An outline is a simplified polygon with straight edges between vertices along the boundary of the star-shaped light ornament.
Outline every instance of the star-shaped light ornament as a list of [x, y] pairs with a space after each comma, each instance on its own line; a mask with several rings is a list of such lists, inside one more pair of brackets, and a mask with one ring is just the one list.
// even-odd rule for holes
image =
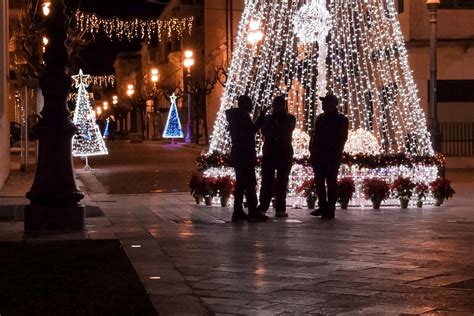
[[171, 104], [177, 103], [176, 102], [177, 97], [174, 92], [170, 97]]
[[88, 86], [89, 85], [89, 81], [90, 75], [84, 75], [82, 69], [80, 69], [79, 72], [79, 74], [77, 75], [72, 76], [72, 77], [75, 81], [75, 87], [78, 88], [82, 85]]

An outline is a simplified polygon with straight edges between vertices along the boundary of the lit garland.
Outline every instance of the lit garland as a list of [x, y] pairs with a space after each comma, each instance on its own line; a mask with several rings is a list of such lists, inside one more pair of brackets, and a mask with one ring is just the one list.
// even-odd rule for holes
[[[436, 169], [443, 164], [440, 158], [434, 155], [426, 125], [426, 119], [419, 102], [418, 93], [408, 61], [408, 57], [393, 1], [343, 0], [329, 0], [328, 7], [323, 0], [288, 0], [282, 1], [260, 0], [246, 0], [232, 61], [209, 149], [209, 159], [222, 163], [230, 151], [231, 143], [224, 111], [236, 106], [238, 96], [246, 94], [255, 101], [257, 113], [277, 95], [287, 95], [290, 112], [298, 118], [297, 127], [310, 135], [315, 116], [322, 111], [318, 97], [330, 90], [340, 98], [340, 110], [349, 117], [350, 129], [360, 135], [350, 140], [349, 146], [355, 145], [356, 138], [370, 135], [371, 148], [357, 155], [352, 148], [344, 157], [340, 175], [354, 177], [359, 195], [363, 177], [380, 177], [389, 181], [401, 175], [414, 174], [422, 182], [427, 183], [436, 179]], [[294, 167], [290, 181], [290, 188], [294, 188], [296, 183], [313, 176], [306, 157], [295, 157], [295, 164], [306, 168]], [[221, 173], [229, 166], [225, 163], [219, 165], [207, 164], [208, 159], [201, 159], [201, 166], [211, 177], [213, 172]], [[251, 20], [260, 22], [263, 39], [249, 42], [249, 34], [253, 32]], [[261, 147], [263, 140], [260, 134], [256, 136], [257, 148]], [[326, 9], [330, 16], [325, 16]]]
[[75, 112], [73, 121], [77, 128], [77, 129], [72, 141], [72, 150], [73, 156], [79, 156], [83, 157], [108, 154], [108, 152], [98, 126], [95, 121], [95, 114], [90, 105], [89, 95], [87, 91], [85, 82], [87, 81], [89, 76], [83, 74], [82, 70], [80, 70], [78, 75], [72, 76], [78, 89]]
[[[67, 101], [77, 100], [75, 99], [77, 99], [78, 93], [74, 92], [70, 92], [67, 97]], [[88, 93], [90, 101], [94, 99], [94, 95], [91, 91], [90, 93]], [[75, 83], [73, 83], [72, 86], [75, 87]]]
[[[115, 75], [101, 75], [95, 76], [89, 75], [87, 79], [83, 79], [85, 80], [84, 82], [86, 86], [92, 84], [95, 86], [98, 86], [102, 88], [113, 87], [115, 86]], [[74, 86], [75, 84], [73, 81], [72, 85]]]
[[114, 87], [115, 85], [115, 75], [101, 75], [99, 76], [91, 76], [90, 79], [91, 83], [95, 86], [98, 86], [103, 88], [110, 87]]
[[[350, 167], [356, 166], [361, 169], [373, 169], [406, 166], [410, 168], [417, 165], [431, 167], [441, 168], [445, 167], [445, 160], [444, 156], [440, 154], [433, 156], [408, 156], [405, 154], [382, 154], [374, 155], [362, 153], [356, 154], [343, 153], [342, 159], [342, 163]], [[231, 167], [230, 155], [217, 152], [203, 154], [196, 159], [196, 161], [198, 170], [203, 171], [212, 168], [216, 168]], [[293, 159], [293, 164], [305, 166], [310, 166], [311, 164], [308, 156], [306, 156], [299, 158], [295, 156]], [[261, 165], [261, 156], [259, 156], [257, 160], [257, 165]]]
[[[362, 184], [364, 179], [369, 178], [379, 178], [391, 183], [399, 176], [408, 177], [416, 183], [427, 183], [427, 178], [434, 179], [437, 177], [438, 170], [445, 167], [444, 155], [428, 156], [408, 156], [404, 154], [384, 154], [374, 155], [359, 153], [361, 154], [354, 154], [344, 153], [342, 159], [342, 163], [339, 174], [339, 180], [345, 177], [351, 177], [354, 181], [356, 186], [356, 190], [352, 204], [362, 206], [371, 204], [364, 199]], [[203, 171], [206, 177], [223, 177], [228, 175], [235, 177], [233, 168], [231, 167], [229, 155], [215, 152], [205, 154], [198, 157], [196, 161], [199, 170]], [[304, 199], [298, 199], [296, 189], [306, 181], [313, 178], [313, 170], [308, 156], [305, 157], [293, 159], [293, 166], [290, 175], [289, 196], [297, 199], [292, 203], [296, 206], [305, 203]], [[256, 171], [258, 176], [260, 174], [261, 156], [257, 160], [257, 166]], [[391, 199], [384, 204], [394, 204], [398, 203], [396, 199]], [[433, 202], [431, 196], [427, 199], [427, 203]], [[260, 180], [257, 176], [258, 186], [260, 186]]]
[[163, 131], [163, 138], [182, 138], [184, 137], [180, 122], [179, 115], [176, 104], [176, 100], [177, 98], [175, 94], [173, 94], [170, 98], [171, 102], [171, 106], [170, 109], [166, 123], [165, 129]]
[[138, 39], [150, 41], [155, 35], [159, 41], [172, 39], [174, 35], [179, 38], [186, 34], [191, 35], [193, 24], [193, 17], [162, 19], [150, 19], [144, 20], [136, 18], [134, 19], [121, 19], [117, 17], [107, 18], [101, 17], [93, 13], [88, 13], [76, 10], [76, 19], [78, 27], [82, 32], [90, 33], [92, 36], [96, 35], [101, 31], [105, 32], [109, 39], [127, 40]]

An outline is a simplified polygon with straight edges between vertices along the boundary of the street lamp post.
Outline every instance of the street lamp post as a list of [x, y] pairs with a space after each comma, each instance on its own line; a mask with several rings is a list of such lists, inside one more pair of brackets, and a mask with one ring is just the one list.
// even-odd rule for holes
[[441, 152], [441, 135], [437, 112], [437, 11], [440, 4], [440, 0], [427, 0], [426, 3], [430, 13], [430, 74], [429, 97], [430, 98], [429, 105], [429, 129], [431, 134], [433, 149], [437, 152]]
[[185, 140], [186, 144], [190, 144], [191, 142], [191, 93], [190, 88], [191, 72], [191, 68], [194, 64], [193, 53], [194, 52], [190, 50], [186, 50], [184, 54], [185, 58], [183, 63], [187, 70], [186, 76], [186, 80], [185, 84], [187, 92], [187, 107], [188, 113], [186, 131], [186, 136]]
[[132, 98], [133, 94], [135, 93], [134, 86], [133, 84], [128, 84], [127, 87], [127, 93], [126, 91], [128, 97]]
[[150, 72], [151, 73], [152, 91], [152, 100], [153, 104], [150, 112], [149, 110], [147, 115], [148, 119], [147, 130], [147, 135], [149, 134], [150, 120], [151, 122], [152, 130], [151, 135], [152, 133], [152, 138], [153, 140], [158, 139], [156, 131], [156, 127], [157, 105], [157, 98], [156, 94], [157, 90], [157, 83], [159, 79], [159, 72], [157, 68], [152, 68]]
[[35, 127], [39, 143], [38, 163], [34, 181], [30, 190], [26, 195], [31, 204], [25, 207], [24, 229], [26, 233], [43, 232], [59, 232], [81, 230], [85, 229], [85, 207], [78, 202], [85, 197], [76, 185], [72, 161], [72, 138], [77, 128], [70, 119], [66, 102], [71, 83], [70, 77], [64, 72], [68, 61], [68, 54], [65, 44], [66, 36], [65, 25], [66, 19], [64, 0], [56, 0], [48, 7], [46, 22], [46, 35], [49, 40], [44, 55], [45, 69], [40, 78], [40, 85], [44, 99], [44, 107], [41, 113], [41, 118]]

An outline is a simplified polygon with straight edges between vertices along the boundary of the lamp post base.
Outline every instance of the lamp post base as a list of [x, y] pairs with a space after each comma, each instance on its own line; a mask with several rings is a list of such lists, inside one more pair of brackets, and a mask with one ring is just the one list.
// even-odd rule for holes
[[49, 206], [28, 205], [25, 207], [24, 226], [25, 233], [58, 233], [80, 231], [85, 230], [85, 223], [86, 213], [84, 205], [68, 206], [64, 207], [60, 206], [55, 207]]

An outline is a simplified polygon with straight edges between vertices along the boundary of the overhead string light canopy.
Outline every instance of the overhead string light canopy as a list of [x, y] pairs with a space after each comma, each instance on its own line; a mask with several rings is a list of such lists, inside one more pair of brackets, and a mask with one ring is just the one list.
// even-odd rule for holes
[[83, 32], [89, 33], [94, 36], [100, 32], [104, 32], [110, 40], [125, 40], [130, 41], [136, 39], [145, 40], [149, 42], [155, 37], [160, 41], [183, 37], [185, 35], [191, 35], [192, 31], [194, 18], [190, 17], [163, 19], [140, 19], [136, 18], [130, 19], [124, 19], [116, 17], [106, 18], [93, 13], [87, 13], [77, 9], [76, 14], [77, 27]]

